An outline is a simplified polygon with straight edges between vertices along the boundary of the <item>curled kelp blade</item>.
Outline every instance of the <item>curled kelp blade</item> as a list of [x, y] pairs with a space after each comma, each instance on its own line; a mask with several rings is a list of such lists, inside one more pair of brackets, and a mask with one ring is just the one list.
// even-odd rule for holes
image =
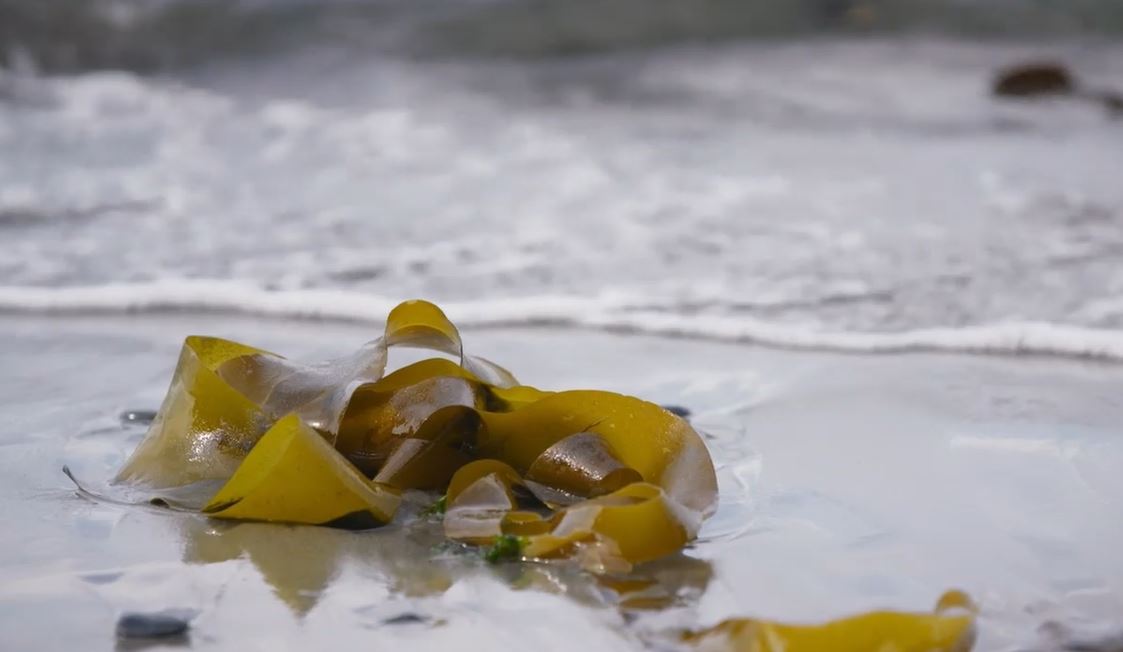
[[692, 536], [687, 524], [692, 519], [658, 487], [642, 482], [631, 483], [607, 495], [578, 503], [545, 516], [534, 512], [519, 510], [514, 489], [524, 483], [514, 469], [499, 460], [478, 460], [460, 469], [450, 481], [443, 524], [446, 536], [466, 543], [480, 545], [503, 535], [520, 536], [523, 556], [534, 558], [574, 557], [586, 568], [595, 572], [626, 572], [634, 565], [671, 554], [681, 549]]
[[[345, 453], [354, 458], [379, 458], [380, 437], [394, 439], [398, 427], [405, 434], [392, 450], [398, 467], [409, 458], [395, 448], [408, 444], [418, 451], [430, 449], [410, 440], [419, 438], [411, 429], [445, 431], [472, 430], [470, 447], [466, 439], [460, 447], [469, 446], [471, 457], [501, 460], [536, 484], [578, 497], [592, 497], [609, 493], [631, 482], [644, 481], [661, 487], [669, 498], [695, 514], [684, 524], [692, 533], [715, 506], [717, 493], [716, 473], [703, 441], [687, 422], [652, 403], [620, 394], [587, 390], [547, 393], [527, 388], [534, 398], [509, 411], [480, 410], [476, 401], [430, 401], [428, 408], [436, 408], [420, 427], [399, 417], [386, 421], [384, 407], [392, 402], [393, 393], [412, 391], [411, 386], [392, 383], [393, 375], [378, 383], [358, 390], [342, 421], [346, 435], [341, 441]], [[436, 380], [427, 374], [440, 371], [441, 365], [428, 361], [400, 371], [421, 386]], [[403, 488], [419, 488], [413, 479], [405, 486], [379, 469], [383, 481]], [[437, 478], [426, 480], [426, 488], [443, 488]], [[454, 376], [457, 381], [473, 382], [462, 376]]]
[[388, 350], [380, 339], [365, 344], [351, 354], [325, 362], [309, 365], [299, 364], [277, 356], [265, 355], [250, 355], [228, 360], [218, 370], [219, 375], [240, 392], [261, 405], [264, 411], [274, 419], [295, 411], [311, 425], [324, 432], [332, 433], [336, 431], [340, 412], [356, 387], [381, 378], [385, 369]]
[[[358, 388], [343, 416], [338, 444], [343, 452], [362, 466], [370, 460], [369, 474], [393, 453], [399, 464], [403, 461], [396, 450], [425, 428], [428, 421], [468, 424], [472, 416], [450, 417], [451, 412], [476, 414], [484, 427], [473, 433], [473, 457], [502, 460], [533, 483], [576, 497], [593, 497], [614, 491], [629, 483], [642, 480], [663, 488], [668, 497], [699, 516], [693, 522], [712, 512], [716, 504], [717, 482], [713, 464], [701, 438], [686, 421], [652, 403], [616, 393], [588, 390], [549, 393], [522, 386], [503, 389], [482, 385], [462, 369], [431, 359], [402, 369], [376, 383]], [[413, 400], [397, 402], [394, 396], [410, 396]], [[486, 408], [480, 408], [480, 393], [485, 393]], [[412, 413], [403, 406], [418, 402]], [[430, 481], [427, 485], [441, 489], [439, 482]]]
[[708, 629], [686, 634], [683, 640], [701, 652], [818, 652], [826, 650], [845, 652], [891, 651], [896, 652], [968, 652], [975, 642], [974, 607], [962, 591], [950, 591], [943, 596], [933, 613], [911, 613], [888, 611], [871, 612], [816, 625], [793, 625], [753, 619], [730, 619]]
[[426, 420], [418, 431], [401, 442], [374, 477], [374, 481], [401, 489], [445, 490], [456, 471], [472, 461], [483, 423], [477, 411], [453, 406], [439, 410]]
[[630, 396], [596, 390], [576, 390], [548, 394], [509, 412], [481, 412], [487, 429], [479, 444], [479, 455], [505, 461], [521, 473], [526, 474], [542, 455], [564, 439], [579, 433], [590, 433], [602, 439], [605, 447], [620, 464], [637, 472], [644, 481], [663, 488], [667, 496], [698, 515], [698, 522], [715, 509], [717, 497], [717, 481], [712, 461], [701, 438], [686, 421], [652, 403]]
[[[153, 427], [119, 477], [164, 490], [207, 482], [225, 482], [202, 509], [213, 517], [315, 524], [375, 524], [389, 521], [398, 506], [398, 491], [410, 489], [450, 491], [446, 527], [450, 537], [477, 544], [495, 536], [517, 536], [528, 557], [577, 557], [586, 568], [613, 572], [675, 552], [691, 540], [716, 503], [716, 474], [704, 444], [687, 422], [654, 404], [611, 392], [579, 391], [552, 393], [518, 385], [511, 373], [491, 362], [465, 355], [458, 330], [436, 306], [419, 300], [400, 304], [389, 314], [384, 335], [347, 357], [319, 365], [301, 366], [264, 351], [212, 338], [188, 338], [170, 393]], [[422, 347], [459, 358], [424, 360], [382, 377], [389, 346]], [[514, 489], [534, 502], [534, 510], [519, 509]]]
[[651, 484], [641, 482], [631, 484], [611, 494], [572, 505], [554, 514], [548, 532], [529, 537], [524, 552], [525, 556], [544, 558], [573, 557], [586, 569], [595, 572], [628, 572], [632, 565], [654, 560], [680, 551], [694, 535], [694, 515], [670, 499], [661, 488]]
[[[357, 393], [343, 418], [340, 443], [352, 442], [352, 428], [371, 427], [371, 431], [356, 440], [368, 442], [345, 452], [354, 459], [381, 434], [395, 444], [374, 479], [401, 489], [448, 489], [445, 529], [449, 537], [476, 544], [503, 533], [527, 537], [525, 556], [546, 558], [575, 557], [587, 568], [600, 571], [621, 570], [680, 550], [695, 534], [716, 500], [716, 475], [702, 440], [685, 421], [654, 404], [619, 394], [591, 391], [544, 393], [531, 390], [525, 394], [529, 400], [508, 411], [485, 410], [475, 405], [446, 405], [435, 410], [420, 426], [398, 420], [407, 436], [396, 439], [382, 418], [394, 395], [436, 382], [431, 373], [451, 372], [453, 366], [426, 360], [387, 378]], [[564, 508], [546, 516], [517, 510], [510, 493], [513, 484], [531, 490], [548, 508]], [[459, 382], [476, 383], [459, 370], [444, 378]], [[376, 451], [364, 459], [376, 459]]]
[[216, 518], [355, 527], [373, 527], [391, 520], [401, 500], [397, 491], [371, 482], [364, 476], [314, 430], [293, 414], [283, 418], [267, 431], [228, 481], [201, 511]]
[[448, 360], [434, 358], [421, 361], [400, 369], [373, 383], [364, 384], [354, 391], [340, 421], [336, 447], [368, 475], [374, 476], [403, 441], [414, 436], [424, 423], [438, 410], [451, 406], [482, 408], [486, 400], [484, 386], [468, 371]]
[[504, 462], [492, 459], [480, 459], [472, 462], [460, 468], [454, 475], [449, 484], [445, 495], [447, 508], [451, 509], [457, 505], [462, 504], [461, 495], [470, 487], [481, 479], [491, 475], [496, 475], [504, 487], [503, 498], [497, 506], [511, 508], [516, 504], [513, 492], [513, 487], [521, 483], [521, 479], [516, 471]]
[[466, 355], [458, 330], [437, 306], [427, 301], [414, 300], [401, 303], [389, 313], [383, 336], [365, 344], [352, 354], [314, 365], [301, 365], [276, 356], [261, 353], [243, 355], [225, 361], [217, 371], [231, 386], [260, 405], [266, 413], [274, 417], [295, 412], [331, 440], [340, 429], [340, 421], [355, 391], [365, 385], [378, 382], [384, 375], [389, 347], [423, 348], [455, 356], [465, 376], [482, 383], [502, 387], [512, 387], [518, 383], [509, 371], [484, 359]]
[[446, 497], [446, 508], [443, 524], [445, 535], [453, 539], [476, 545], [485, 544], [504, 534], [503, 522], [506, 515], [517, 508], [517, 501], [512, 488], [521, 481], [514, 469], [500, 461], [487, 459], [474, 461], [460, 468], [450, 481]]
[[546, 504], [557, 503], [559, 494], [585, 499], [608, 494], [634, 482], [644, 481], [639, 472], [622, 463], [604, 438], [597, 434], [584, 432], [568, 436], [543, 451], [527, 470], [526, 478], [531, 484], [531, 488]]
[[501, 366], [483, 358], [466, 354], [458, 329], [436, 305], [422, 300], [410, 300], [402, 303], [395, 307], [387, 317], [385, 340], [387, 345], [429, 349], [446, 353], [458, 358], [461, 366], [481, 382], [500, 388], [512, 387], [519, 384], [513, 374]]
[[[390, 313], [383, 338], [369, 342], [349, 356], [316, 365], [300, 365], [263, 350], [222, 339], [196, 336], [186, 338], [167, 396], [149, 432], [115, 477], [117, 482], [162, 489], [228, 478], [262, 434], [282, 415], [294, 411], [333, 442], [340, 418], [356, 388], [380, 380], [384, 372], [388, 346], [426, 347], [459, 356], [465, 362], [458, 332], [436, 306], [424, 301], [406, 302]], [[489, 373], [502, 375], [500, 366], [486, 364]], [[473, 373], [462, 367], [465, 375], [479, 381]], [[468, 366], [480, 367], [474, 360]]]

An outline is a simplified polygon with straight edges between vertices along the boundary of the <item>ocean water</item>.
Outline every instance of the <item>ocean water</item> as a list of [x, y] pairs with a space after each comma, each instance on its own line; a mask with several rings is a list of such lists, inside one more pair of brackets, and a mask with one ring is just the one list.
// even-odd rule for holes
[[[970, 349], [1123, 357], [1123, 186], [1123, 123], [1094, 103], [1066, 97], [1023, 102], [992, 98], [987, 91], [996, 70], [1022, 61], [1065, 62], [1087, 89], [1123, 89], [1123, 46], [1109, 36], [1075, 38], [1062, 32], [1002, 41], [885, 32], [860, 38], [842, 31], [759, 40], [675, 40], [660, 47], [532, 56], [418, 55], [406, 51], [279, 26], [275, 33], [304, 35], [302, 44], [239, 57], [216, 50], [204, 61], [146, 73], [100, 68], [35, 75], [33, 30], [0, 80], [0, 309], [12, 310], [204, 308], [374, 320], [401, 298], [424, 297], [448, 304], [453, 317], [469, 324], [553, 323], [855, 350]], [[337, 11], [398, 6], [393, 3], [330, 3]], [[273, 3], [271, 16], [301, 3]]]

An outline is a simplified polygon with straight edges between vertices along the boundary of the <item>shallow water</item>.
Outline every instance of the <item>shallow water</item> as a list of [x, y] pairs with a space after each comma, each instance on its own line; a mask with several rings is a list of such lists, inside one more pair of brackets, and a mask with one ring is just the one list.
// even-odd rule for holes
[[179, 315], [141, 318], [6, 318], [1, 322], [0, 419], [2, 509], [9, 524], [0, 535], [0, 627], [4, 649], [110, 649], [116, 615], [127, 610], [190, 609], [195, 615], [189, 642], [197, 649], [403, 642], [413, 649], [488, 649], [517, 643], [544, 649], [630, 649], [666, 644], [669, 630], [745, 615], [811, 621], [873, 607], [927, 609], [941, 591], [954, 585], [970, 592], [982, 605], [980, 650], [1053, 649], [1039, 628], [1054, 621], [1089, 639], [1123, 629], [1123, 487], [1120, 483], [1123, 368], [1102, 363], [941, 355], [854, 356], [785, 352], [751, 347], [548, 329], [474, 330], [465, 335], [472, 351], [511, 364], [525, 382], [550, 387], [596, 386], [690, 407], [722, 470], [722, 505], [686, 554], [637, 571], [654, 584], [642, 595], [625, 596], [567, 568], [518, 564], [494, 567], [444, 546], [426, 527], [350, 533], [311, 528], [213, 523], [192, 515], [80, 498], [59, 468], [65, 461], [85, 473], [110, 472], [144, 428], [120, 423], [121, 411], [158, 406], [183, 336], [194, 331], [233, 337], [306, 359], [326, 358], [370, 337], [370, 327]]

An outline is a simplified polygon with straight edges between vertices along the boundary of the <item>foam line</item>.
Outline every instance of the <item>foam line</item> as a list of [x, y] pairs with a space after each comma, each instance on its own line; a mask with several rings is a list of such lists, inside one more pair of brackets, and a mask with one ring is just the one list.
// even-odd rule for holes
[[[439, 302], [453, 320], [464, 327], [557, 325], [803, 349], [871, 353], [923, 351], [1045, 355], [1123, 361], [1123, 332], [1049, 323], [1015, 322], [952, 328], [929, 328], [895, 332], [826, 332], [735, 316], [685, 315], [629, 308], [630, 302], [619, 296], [583, 297], [563, 295]], [[286, 317], [381, 323], [388, 311], [401, 299], [340, 290], [269, 290], [246, 282], [201, 280], [169, 280], [152, 282], [73, 287], [36, 287], [0, 286], [0, 310], [10, 312], [75, 313], [102, 312], [116, 313], [202, 310]]]

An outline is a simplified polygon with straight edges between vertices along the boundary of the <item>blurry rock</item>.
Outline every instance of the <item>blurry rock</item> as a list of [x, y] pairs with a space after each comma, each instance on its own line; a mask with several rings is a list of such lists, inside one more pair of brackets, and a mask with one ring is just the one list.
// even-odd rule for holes
[[1047, 62], [1036, 62], [1014, 66], [1001, 71], [995, 77], [991, 91], [995, 96], [1010, 98], [1027, 98], [1069, 96], [1102, 104], [1113, 118], [1123, 115], [1123, 94], [1111, 90], [1089, 89], [1079, 84], [1072, 73], [1063, 64]]
[[1071, 94], [1076, 90], [1076, 83], [1074, 77], [1066, 67], [1058, 63], [1046, 62], [1036, 62], [1019, 65], [1000, 71], [993, 82], [992, 93], [1000, 97], [1030, 97]]
[[121, 413], [120, 418], [122, 423], [127, 425], [131, 424], [146, 425], [150, 424], [157, 416], [156, 411], [146, 410], [128, 410]]
[[682, 418], [687, 419], [692, 415], [691, 410], [685, 407], [677, 405], [663, 405], [661, 407], [671, 413]]
[[1037, 629], [1042, 641], [1049, 649], [1067, 652], [1123, 652], [1123, 633], [1118, 633], [1106, 636], [1102, 635], [1091, 635], [1074, 632], [1072, 628], [1065, 624], [1051, 619], [1043, 624]]
[[384, 619], [381, 624], [388, 625], [426, 624], [431, 620], [426, 616], [412, 612], [407, 612]]
[[1114, 117], [1123, 116], [1123, 94], [1115, 92], [1107, 91], [1099, 94], [1105, 106]]
[[117, 637], [123, 639], [162, 639], [183, 636], [187, 631], [189, 624], [188, 619], [168, 613], [125, 613], [118, 619], [116, 630]]

